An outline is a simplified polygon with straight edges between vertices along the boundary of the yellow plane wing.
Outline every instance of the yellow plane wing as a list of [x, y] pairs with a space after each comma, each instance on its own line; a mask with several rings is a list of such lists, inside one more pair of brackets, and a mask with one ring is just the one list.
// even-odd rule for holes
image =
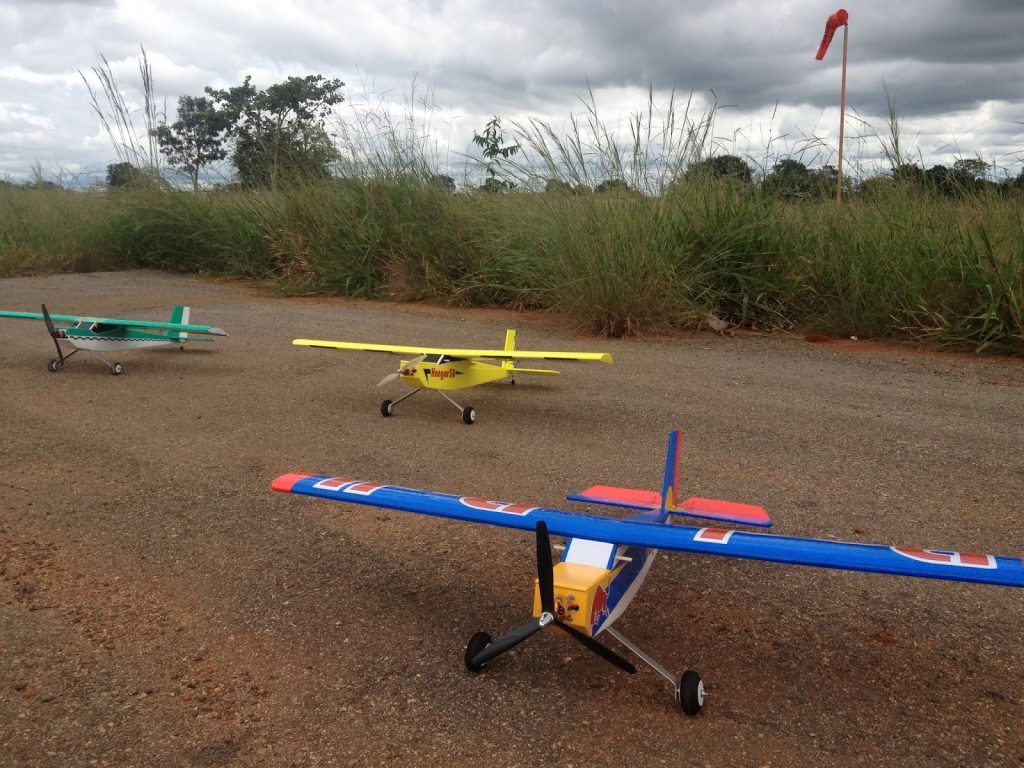
[[450, 358], [469, 359], [491, 358], [496, 359], [535, 359], [612, 362], [612, 356], [608, 353], [593, 353], [541, 351], [468, 349], [419, 347], [346, 342], [308, 339], [294, 339], [293, 345], [361, 351], [384, 352], [403, 355], [443, 355]]

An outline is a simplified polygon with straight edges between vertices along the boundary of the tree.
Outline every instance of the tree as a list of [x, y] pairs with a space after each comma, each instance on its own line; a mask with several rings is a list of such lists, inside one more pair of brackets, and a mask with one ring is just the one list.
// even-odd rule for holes
[[779, 199], [793, 200], [807, 197], [812, 179], [811, 173], [804, 163], [788, 158], [775, 163], [770, 173], [764, 177], [761, 186], [762, 191]]
[[481, 148], [481, 153], [486, 161], [485, 170], [488, 177], [480, 188], [484, 191], [497, 192], [509, 191], [515, 187], [514, 183], [508, 180], [497, 179], [497, 172], [500, 167], [500, 160], [510, 158], [522, 149], [518, 142], [508, 145], [504, 144], [504, 139], [501, 127], [501, 119], [495, 115], [486, 125], [483, 134], [474, 133], [472, 142]]
[[251, 83], [251, 76], [247, 76], [241, 85], [224, 90], [217, 90], [207, 87], [206, 92], [229, 119], [228, 135], [236, 139], [232, 159], [242, 183], [247, 186], [268, 186], [275, 190], [281, 181], [329, 175], [328, 164], [337, 158], [338, 154], [325, 127], [325, 122], [333, 107], [345, 99], [339, 91], [345, 84], [338, 79], [329, 80], [320, 75], [311, 75], [304, 77], [291, 77], [262, 91], [257, 90]]
[[545, 183], [544, 191], [548, 193], [563, 194], [571, 194], [573, 191], [571, 186], [563, 180], [556, 178], [549, 178]]
[[451, 193], [456, 192], [456, 185], [455, 181], [451, 176], [444, 174], [433, 174], [429, 180], [430, 184]]
[[953, 171], [958, 177], [963, 179], [978, 180], [984, 179], [990, 167], [988, 163], [977, 158], [962, 158], [955, 161], [953, 167]]
[[129, 186], [140, 176], [140, 170], [127, 161], [107, 165], [106, 182], [107, 186], [111, 188]]
[[898, 184], [921, 187], [925, 186], [928, 180], [927, 172], [915, 163], [903, 163], [896, 166], [893, 170], [893, 178]]
[[752, 173], [750, 167], [742, 158], [732, 155], [719, 155], [691, 164], [687, 170], [686, 175], [687, 180], [692, 180], [703, 177], [708, 177], [716, 179], [728, 179], [748, 183], [752, 181]]
[[607, 179], [598, 184], [594, 191], [597, 193], [626, 193], [631, 191], [629, 186], [623, 179]]
[[204, 97], [181, 96], [178, 101], [177, 120], [169, 126], [163, 122], [153, 131], [162, 152], [172, 166], [188, 173], [194, 190], [198, 189], [201, 169], [226, 158], [225, 135], [230, 126], [228, 116], [210, 100]]

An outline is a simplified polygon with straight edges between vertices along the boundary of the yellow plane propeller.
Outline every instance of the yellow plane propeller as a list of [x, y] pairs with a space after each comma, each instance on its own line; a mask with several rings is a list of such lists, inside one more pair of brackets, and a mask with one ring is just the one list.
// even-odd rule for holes
[[377, 386], [380, 387], [395, 380], [403, 375], [412, 375], [417, 365], [426, 359], [427, 355], [420, 355], [410, 360], [402, 363], [396, 371], [388, 374], [379, 381]]

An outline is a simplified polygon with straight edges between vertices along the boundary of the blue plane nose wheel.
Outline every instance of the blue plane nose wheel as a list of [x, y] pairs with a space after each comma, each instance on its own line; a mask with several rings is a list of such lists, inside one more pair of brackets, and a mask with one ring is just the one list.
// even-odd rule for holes
[[685, 714], [692, 716], [697, 715], [704, 705], [705, 693], [703, 682], [699, 674], [693, 670], [687, 670], [680, 679], [677, 698]]
[[475, 664], [473, 660], [479, 652], [491, 644], [492, 640], [491, 636], [487, 633], [482, 631], [474, 634], [470, 639], [466, 647], [464, 659], [466, 668], [471, 672], [478, 673], [483, 670], [484, 665], [480, 664]]

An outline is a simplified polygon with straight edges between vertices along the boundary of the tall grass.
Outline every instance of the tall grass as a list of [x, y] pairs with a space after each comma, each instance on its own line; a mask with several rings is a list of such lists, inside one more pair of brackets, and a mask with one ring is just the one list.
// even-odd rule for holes
[[273, 278], [282, 292], [428, 300], [471, 306], [493, 306], [550, 310], [574, 319], [581, 326], [599, 334], [632, 335], [725, 322], [739, 327], [812, 329], [865, 338], [909, 338], [969, 348], [1024, 353], [1024, 231], [1020, 201], [995, 197], [957, 201], [895, 187], [886, 195], [838, 207], [832, 202], [785, 203], [767, 198], [749, 186], [703, 179], [678, 185], [660, 198], [627, 192], [587, 193], [454, 194], [429, 183], [410, 178], [384, 181], [336, 180], [269, 193], [234, 191], [195, 193], [150, 189], [111, 194], [0, 188], [0, 275], [107, 268], [142, 267]]
[[[401, 120], [368, 97], [334, 128], [342, 143], [335, 177], [272, 191], [228, 189], [186, 192], [157, 184], [88, 193], [0, 186], [0, 277], [31, 272], [141, 267], [271, 278], [283, 293], [438, 301], [467, 306], [493, 306], [555, 311], [598, 334], [631, 335], [708, 325], [782, 329], [804, 328], [867, 338], [910, 338], [941, 344], [1024, 353], [1024, 232], [1021, 197], [993, 193], [951, 200], [927, 189], [885, 183], [839, 207], [827, 200], [788, 202], [767, 196], [754, 185], [686, 175], [687, 166], [708, 156], [714, 142], [715, 106], [703, 111], [673, 96], [660, 108], [650, 92], [645, 108], [632, 117], [625, 140], [604, 125], [591, 92], [566, 132], [537, 119], [513, 126], [523, 151], [500, 162], [500, 173], [518, 189], [513, 193], [452, 192], [437, 181], [449, 162], [435, 142], [429, 99], [411, 95]], [[154, 149], [141, 140], [107, 66], [93, 71], [109, 101], [108, 111], [93, 103], [121, 156], [155, 165]], [[894, 104], [885, 148], [893, 161], [904, 158]], [[151, 78], [143, 55], [145, 121], [154, 119]], [[810, 138], [804, 149], [822, 149]]]
[[128, 266], [110, 251], [109, 224], [113, 209], [109, 198], [104, 193], [88, 192], [73, 192], [54, 188], [24, 189], [0, 185], [0, 277], [40, 273], [81, 271]]

